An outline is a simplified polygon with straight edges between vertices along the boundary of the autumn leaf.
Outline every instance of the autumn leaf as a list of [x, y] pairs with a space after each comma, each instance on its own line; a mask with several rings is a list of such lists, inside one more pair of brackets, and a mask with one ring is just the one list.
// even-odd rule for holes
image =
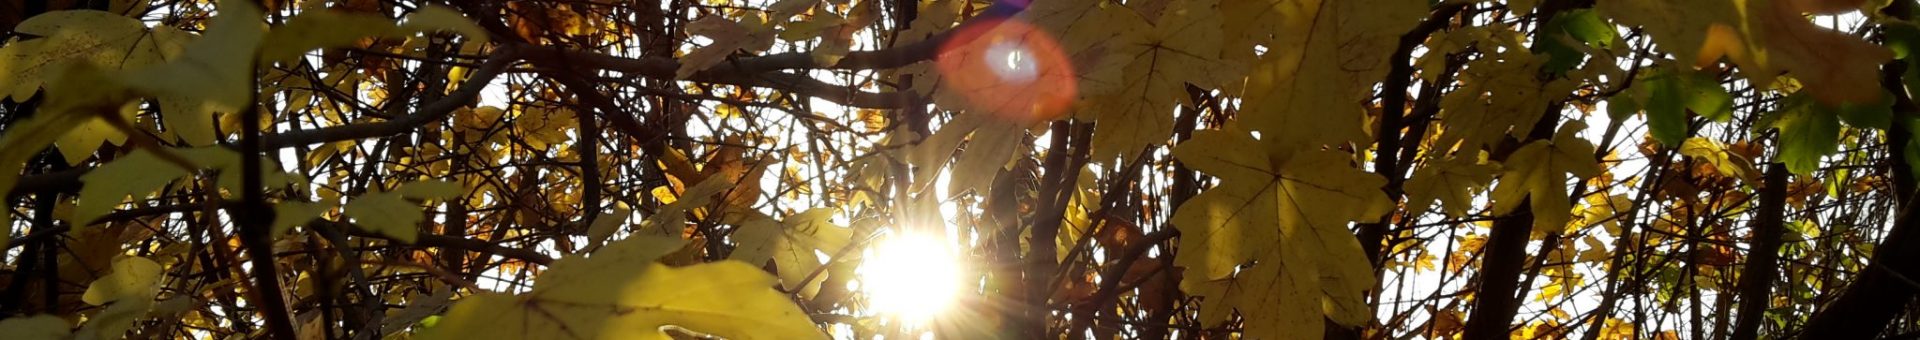
[[344, 214], [354, 220], [356, 226], [366, 230], [388, 236], [405, 243], [412, 243], [417, 239], [419, 231], [417, 226], [425, 219], [420, 207], [407, 199], [426, 200], [430, 199], [443, 200], [460, 198], [465, 192], [458, 184], [442, 181], [421, 181], [404, 184], [391, 191], [369, 193], [353, 198], [344, 207]]
[[470, 21], [456, 11], [436, 4], [423, 7], [407, 17], [404, 24], [398, 24], [383, 15], [328, 10], [306, 11], [287, 19], [285, 24], [274, 27], [263, 39], [259, 60], [267, 63], [290, 61], [303, 54], [314, 49], [350, 46], [364, 38], [403, 38], [418, 33], [444, 30], [458, 32], [470, 39], [484, 42], [487, 38], [486, 31]]
[[485, 293], [460, 299], [433, 327], [420, 334], [419, 339], [670, 339], [663, 327], [671, 326], [730, 339], [826, 339], [804, 312], [783, 294], [772, 288], [777, 279], [754, 266], [736, 260], [671, 268], [654, 260], [679, 246], [680, 242], [641, 237], [617, 242], [589, 256], [574, 255], [557, 262], [536, 280], [530, 291], [516, 295]]
[[1590, 178], [1599, 175], [1602, 170], [1594, 158], [1595, 148], [1592, 143], [1578, 135], [1587, 127], [1579, 121], [1571, 121], [1562, 126], [1551, 140], [1534, 141], [1513, 152], [1503, 164], [1503, 169], [1499, 177], [1499, 183], [1489, 195], [1493, 205], [1492, 212], [1497, 215], [1511, 214], [1522, 202], [1531, 202], [1534, 225], [1533, 230], [1537, 233], [1557, 232], [1564, 229], [1571, 218], [1571, 204], [1568, 199], [1566, 174], [1572, 174], [1578, 179]]
[[1407, 196], [1406, 203], [1408, 216], [1419, 216], [1427, 211], [1437, 200], [1443, 211], [1450, 217], [1464, 216], [1472, 206], [1472, 199], [1487, 188], [1492, 181], [1498, 167], [1492, 164], [1484, 163], [1476, 157], [1456, 155], [1415, 170], [1413, 174], [1404, 184]]
[[82, 298], [86, 302], [97, 306], [124, 299], [136, 299], [140, 298], [151, 299], [153, 295], [158, 293], [158, 286], [162, 268], [160, 264], [145, 258], [125, 256], [114, 259], [110, 274], [96, 280], [89, 285]]
[[696, 48], [680, 59], [681, 64], [676, 71], [676, 79], [686, 79], [692, 75], [718, 64], [737, 50], [746, 50], [750, 52], [758, 52], [771, 47], [776, 37], [771, 26], [756, 15], [747, 15], [737, 22], [718, 15], [704, 17], [687, 24], [686, 31], [690, 34], [703, 36], [711, 40], [710, 44]]
[[[117, 103], [127, 99], [124, 94], [113, 91], [75, 91], [86, 84], [101, 81], [105, 78], [98, 69], [86, 64], [62, 68], [60, 75], [48, 85], [56, 95], [51, 94], [42, 110], [49, 113], [30, 116], [8, 126], [8, 133], [0, 134], [0, 192], [11, 192], [19, 182], [21, 172], [29, 160], [60, 137], [93, 117], [89, 115], [72, 113], [100, 102]], [[0, 225], [13, 226], [12, 214], [0, 213]], [[11, 240], [11, 232], [0, 233], [0, 241]]]
[[284, 201], [274, 204], [275, 217], [272, 223], [272, 235], [283, 235], [294, 227], [302, 226], [316, 218], [320, 218], [325, 213], [336, 206], [328, 203], [297, 201]]
[[752, 264], [760, 264], [772, 259], [777, 267], [780, 280], [789, 291], [799, 291], [810, 297], [819, 290], [817, 276], [815, 281], [804, 281], [825, 263], [818, 253], [837, 254], [854, 238], [852, 229], [834, 224], [828, 220], [838, 211], [831, 208], [816, 208], [792, 215], [778, 222], [764, 215], [747, 217], [734, 234], [740, 245], [729, 258]]
[[706, 206], [713, 201], [713, 197], [723, 193], [735, 186], [732, 179], [722, 176], [711, 176], [679, 193], [674, 200], [666, 204], [642, 222], [641, 230], [650, 232], [656, 235], [671, 235], [678, 236], [684, 227], [687, 220], [686, 213]]
[[160, 292], [160, 283], [163, 267], [154, 261], [141, 257], [121, 256], [114, 259], [111, 273], [94, 281], [82, 296], [83, 301], [96, 305], [107, 305], [103, 310], [93, 315], [82, 325], [75, 338], [86, 339], [120, 337], [154, 306], [154, 296]]
[[71, 327], [65, 319], [52, 315], [41, 314], [30, 316], [8, 318], [0, 321], [0, 334], [7, 334], [11, 337], [22, 340], [59, 340], [68, 339]]
[[1462, 84], [1460, 88], [1445, 95], [1441, 100], [1441, 116], [1448, 123], [1436, 144], [1440, 148], [1455, 146], [1470, 150], [1494, 145], [1510, 136], [1518, 138], [1528, 136], [1538, 120], [1546, 113], [1549, 104], [1571, 93], [1579, 84], [1567, 78], [1543, 79], [1537, 76], [1550, 60], [1546, 56], [1533, 54], [1527, 50], [1511, 27], [1496, 25], [1457, 31], [1448, 37], [1459, 37], [1477, 49], [1502, 51], [1497, 58], [1481, 58], [1468, 63], [1458, 75]]
[[1113, 60], [1100, 63], [1114, 63], [1117, 67], [1098, 65], [1110, 69], [1118, 70], [1118, 74], [1101, 79], [1112, 83], [1110, 91], [1088, 85], [1094, 108], [1082, 111], [1097, 123], [1093, 143], [1093, 159], [1103, 161], [1118, 158], [1124, 164], [1146, 147], [1163, 143], [1173, 131], [1173, 108], [1181, 103], [1191, 105], [1185, 86], [1192, 84], [1204, 89], [1211, 89], [1233, 81], [1219, 78], [1224, 74], [1241, 74], [1235, 64], [1222, 59], [1222, 37], [1218, 0], [1177, 0], [1150, 27], [1145, 23], [1081, 23], [1122, 28], [1134, 27], [1107, 48]]
[[622, 204], [609, 214], [600, 214], [589, 224], [587, 235], [589, 249], [599, 246], [621, 229], [620, 227], [627, 226], [626, 221], [632, 217], [633, 211]]
[[129, 195], [142, 200], [149, 194], [163, 187], [176, 179], [190, 174], [189, 170], [163, 160], [149, 150], [138, 150], [101, 166], [81, 177], [83, 185], [79, 194], [75, 200], [75, 210], [69, 222], [78, 225], [90, 224], [93, 220], [112, 211], [114, 207], [120, 205]]
[[[1385, 194], [1380, 190], [1386, 179], [1353, 167], [1350, 156], [1334, 151], [1309, 151], [1276, 157], [1258, 147], [1262, 143], [1244, 132], [1205, 130], [1173, 149], [1177, 160], [1221, 179], [1220, 185], [1199, 194], [1174, 211], [1173, 224], [1182, 231], [1181, 248], [1175, 263], [1187, 268], [1181, 286], [1215, 303], [1232, 306], [1249, 320], [1248, 336], [1264, 338], [1319, 338], [1320, 327], [1303, 327], [1318, 324], [1323, 316], [1345, 325], [1357, 325], [1369, 317], [1362, 292], [1371, 289], [1375, 279], [1366, 255], [1346, 226], [1353, 221], [1378, 218], [1389, 209]], [[1253, 261], [1251, 270], [1240, 271], [1236, 268]]]
[[19, 101], [29, 100], [54, 73], [56, 64], [76, 60], [92, 63], [102, 68], [114, 70], [144, 66], [172, 59], [181, 53], [184, 41], [191, 35], [167, 26], [160, 26], [150, 29], [138, 20], [107, 12], [90, 10], [52, 11], [30, 18], [13, 29], [15, 33], [42, 37], [37, 39], [12, 41], [0, 49], [0, 90], [0, 96]]
[[1597, 2], [1596, 8], [1609, 15], [1619, 24], [1643, 27], [1667, 52], [1675, 54], [1677, 60], [1706, 66], [1724, 57], [1740, 67], [1744, 76], [1756, 83], [1756, 88], [1768, 88], [1777, 74], [1785, 72], [1806, 85], [1806, 90], [1818, 101], [1831, 105], [1867, 102], [1878, 99], [1882, 92], [1877, 81], [1879, 65], [1891, 59], [1893, 54], [1884, 48], [1847, 33], [1821, 27], [1804, 17], [1801, 13], [1836, 14], [1856, 10], [1858, 6], [1845, 5], [1846, 1], [1784, 0], [1743, 2], [1722, 0], [1700, 1], [1614, 0]]
[[132, 71], [124, 79], [127, 86], [157, 96], [172, 96], [203, 101], [221, 111], [238, 112], [243, 108], [253, 105], [250, 101], [253, 96], [254, 59], [266, 34], [266, 27], [261, 9], [249, 1], [219, 1], [219, 13], [211, 21], [207, 33], [186, 46], [180, 59]]
[[1742, 156], [1727, 150], [1725, 146], [1716, 141], [1702, 137], [1688, 138], [1680, 149], [1680, 154], [1705, 162], [1715, 168], [1719, 174], [1752, 182], [1758, 179], [1759, 173], [1755, 168], [1751, 161]]
[[[15, 32], [43, 37], [38, 39], [13, 41], [0, 48], [0, 96], [24, 102], [59, 75], [57, 65], [65, 63], [88, 63], [104, 71], [140, 68], [178, 58], [192, 35], [164, 25], [149, 29], [137, 20], [106, 12], [87, 10], [47, 12], [22, 22]], [[123, 143], [127, 136], [104, 121], [93, 118], [75, 130], [64, 135], [56, 143], [69, 164], [76, 164], [90, 156], [104, 142]], [[119, 112], [129, 121], [134, 115], [133, 107], [123, 107]], [[103, 84], [87, 84], [95, 89]]]
[[1387, 56], [1392, 54], [1399, 37], [1426, 15], [1427, 2], [1414, 0], [1255, 0], [1223, 2], [1221, 10], [1227, 38], [1226, 53], [1251, 53], [1237, 50], [1263, 44], [1269, 50], [1257, 60], [1249, 73], [1244, 96], [1247, 100], [1239, 116], [1249, 129], [1270, 137], [1265, 142], [1276, 147], [1295, 148], [1365, 140], [1363, 104], [1372, 93], [1372, 88], [1387, 72]]

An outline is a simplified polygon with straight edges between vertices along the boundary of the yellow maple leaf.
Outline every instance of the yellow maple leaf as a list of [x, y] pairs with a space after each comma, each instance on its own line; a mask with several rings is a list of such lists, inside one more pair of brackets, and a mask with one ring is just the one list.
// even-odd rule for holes
[[1407, 216], [1418, 216], [1428, 211], [1431, 205], [1437, 200], [1446, 214], [1451, 217], [1465, 216], [1472, 203], [1472, 198], [1485, 189], [1491, 182], [1497, 167], [1491, 164], [1482, 163], [1477, 157], [1464, 157], [1457, 155], [1415, 170], [1405, 183]]
[[458, 184], [442, 181], [421, 181], [404, 184], [394, 190], [364, 194], [353, 199], [344, 206], [344, 214], [354, 220], [357, 227], [391, 237], [395, 240], [411, 243], [417, 239], [419, 231], [417, 226], [424, 218], [421, 208], [407, 199], [421, 200], [434, 199], [446, 200], [459, 198], [465, 191]]
[[162, 273], [162, 266], [154, 261], [140, 257], [123, 256], [113, 260], [111, 273], [92, 282], [82, 296], [82, 300], [92, 305], [102, 305], [124, 299], [151, 299], [158, 291], [159, 279]]
[[1239, 117], [1253, 130], [1263, 133], [1269, 144], [1294, 148], [1365, 140], [1363, 102], [1371, 96], [1372, 88], [1387, 72], [1387, 58], [1395, 48], [1399, 36], [1415, 25], [1427, 12], [1427, 2], [1416, 0], [1252, 0], [1223, 2], [1222, 7], [1228, 40], [1228, 53], [1239, 53], [1240, 46], [1265, 45], [1267, 50], [1252, 67], [1244, 95], [1247, 101]]
[[1504, 162], [1499, 184], [1490, 194], [1494, 215], [1504, 215], [1512, 212], [1523, 202], [1531, 202], [1535, 233], [1556, 232], [1562, 230], [1571, 219], [1571, 204], [1568, 199], [1568, 184], [1566, 174], [1571, 174], [1580, 179], [1598, 176], [1602, 170], [1594, 157], [1595, 149], [1592, 143], [1578, 134], [1586, 128], [1584, 123], [1574, 120], [1561, 127], [1552, 140], [1534, 141], [1513, 152]]
[[8, 318], [0, 321], [0, 334], [7, 334], [15, 339], [26, 340], [55, 340], [68, 339], [71, 327], [66, 320], [54, 315], [42, 314], [33, 316]]
[[734, 260], [672, 268], [655, 260], [679, 248], [683, 241], [653, 237], [636, 237], [613, 243], [589, 256], [571, 255], [557, 262], [535, 280], [532, 290], [518, 295], [485, 293], [460, 299], [435, 326], [421, 333], [419, 339], [671, 339], [664, 329], [675, 328], [732, 339], [823, 339], [827, 338], [792, 300], [773, 288], [776, 279], [758, 267]]
[[1815, 98], [1826, 104], [1863, 103], [1877, 100], [1882, 92], [1877, 81], [1879, 66], [1893, 57], [1892, 51], [1847, 33], [1821, 27], [1810, 21], [1801, 13], [1834, 14], [1854, 11], [1859, 4], [1845, 1], [1799, 0], [1758, 0], [1746, 1], [1724, 0], [1678, 1], [1650, 0], [1614, 0], [1597, 2], [1595, 7], [1622, 25], [1642, 26], [1666, 51], [1675, 55], [1677, 59], [1703, 65], [1714, 63], [1724, 57], [1740, 67], [1744, 76], [1756, 83], [1756, 88], [1768, 87], [1777, 74], [1784, 72], [1799, 80]]
[[[1103, 75], [1097, 70], [1089, 70], [1087, 92], [1098, 95], [1091, 110], [1081, 111], [1098, 122], [1092, 143], [1094, 160], [1104, 161], [1120, 158], [1124, 164], [1146, 147], [1164, 143], [1173, 131], [1174, 106], [1189, 102], [1186, 87], [1189, 83], [1209, 90], [1230, 81], [1218, 78], [1241, 74], [1234, 65], [1221, 58], [1223, 37], [1217, 0], [1177, 0], [1150, 26], [1136, 16], [1122, 16], [1131, 19], [1100, 26], [1125, 28], [1137, 26], [1107, 48], [1113, 60], [1101, 62], [1096, 67], [1115, 70], [1117, 74]], [[1094, 86], [1102, 82], [1113, 85]]]
[[821, 276], [816, 276], [813, 281], [804, 281], [824, 264], [819, 253], [834, 254], [842, 250], [853, 238], [853, 229], [831, 223], [829, 219], [838, 211], [832, 208], [816, 208], [789, 216], [780, 222], [751, 211], [746, 213], [754, 214], [732, 234], [738, 245], [729, 258], [752, 264], [762, 264], [769, 260], [774, 261], [780, 279], [789, 291], [797, 291], [809, 297], [818, 290]]
[[[1317, 325], [1323, 316], [1342, 324], [1357, 325], [1369, 318], [1363, 292], [1371, 288], [1375, 279], [1365, 253], [1347, 226], [1352, 221], [1378, 218], [1390, 208], [1382, 189], [1386, 179], [1352, 166], [1351, 155], [1329, 150], [1278, 154], [1264, 151], [1261, 142], [1244, 131], [1203, 130], [1173, 149], [1177, 160], [1221, 179], [1221, 184], [1195, 196], [1176, 210], [1172, 223], [1182, 232], [1181, 249], [1175, 263], [1187, 268], [1181, 286], [1220, 304], [1235, 306], [1248, 321], [1247, 335], [1258, 338], [1319, 338], [1320, 327], [1298, 327], [1307, 324]], [[1253, 268], [1239, 270], [1250, 262]]]
[[685, 29], [688, 34], [703, 36], [712, 40], [710, 44], [696, 48], [680, 58], [681, 64], [676, 72], [676, 79], [686, 79], [690, 76], [720, 63], [737, 50], [746, 50], [750, 52], [758, 52], [771, 47], [776, 37], [772, 26], [756, 15], [745, 15], [737, 22], [718, 15], [704, 17], [687, 24]]

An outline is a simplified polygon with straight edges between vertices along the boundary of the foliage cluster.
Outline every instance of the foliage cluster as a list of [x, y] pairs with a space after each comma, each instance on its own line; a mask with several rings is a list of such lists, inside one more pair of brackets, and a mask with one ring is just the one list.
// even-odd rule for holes
[[[1919, 333], [1920, 217], [1911, 213], [1920, 149], [1914, 138], [1920, 31], [1912, 0], [848, 0], [706, 1], [116, 0], [6, 2], [0, 14], [0, 193], [7, 194], [0, 273], [0, 336], [25, 339], [164, 338], [480, 338], [657, 339], [695, 336], [752, 339], [900, 336], [924, 331], [955, 338], [1249, 338], [1253, 339], [1870, 337]], [[878, 313], [862, 269], [875, 242], [912, 231], [945, 235], [967, 265], [959, 302], [928, 325]]]

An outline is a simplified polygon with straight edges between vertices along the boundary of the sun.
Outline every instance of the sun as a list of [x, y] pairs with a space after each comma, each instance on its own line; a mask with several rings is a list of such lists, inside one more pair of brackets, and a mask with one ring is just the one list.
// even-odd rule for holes
[[872, 310], [910, 324], [921, 324], [931, 320], [952, 306], [960, 291], [962, 265], [955, 254], [955, 248], [946, 238], [926, 233], [907, 232], [883, 238], [871, 249], [859, 270], [861, 290], [865, 292]]

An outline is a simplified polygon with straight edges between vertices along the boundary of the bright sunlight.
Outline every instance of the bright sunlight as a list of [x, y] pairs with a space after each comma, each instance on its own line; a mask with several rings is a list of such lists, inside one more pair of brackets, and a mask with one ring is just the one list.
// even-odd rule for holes
[[873, 310], [894, 317], [909, 324], [920, 324], [929, 320], [951, 307], [960, 289], [961, 265], [954, 253], [954, 248], [944, 237], [927, 233], [908, 232], [894, 235], [881, 240], [873, 249], [860, 269], [860, 288], [866, 292]]

